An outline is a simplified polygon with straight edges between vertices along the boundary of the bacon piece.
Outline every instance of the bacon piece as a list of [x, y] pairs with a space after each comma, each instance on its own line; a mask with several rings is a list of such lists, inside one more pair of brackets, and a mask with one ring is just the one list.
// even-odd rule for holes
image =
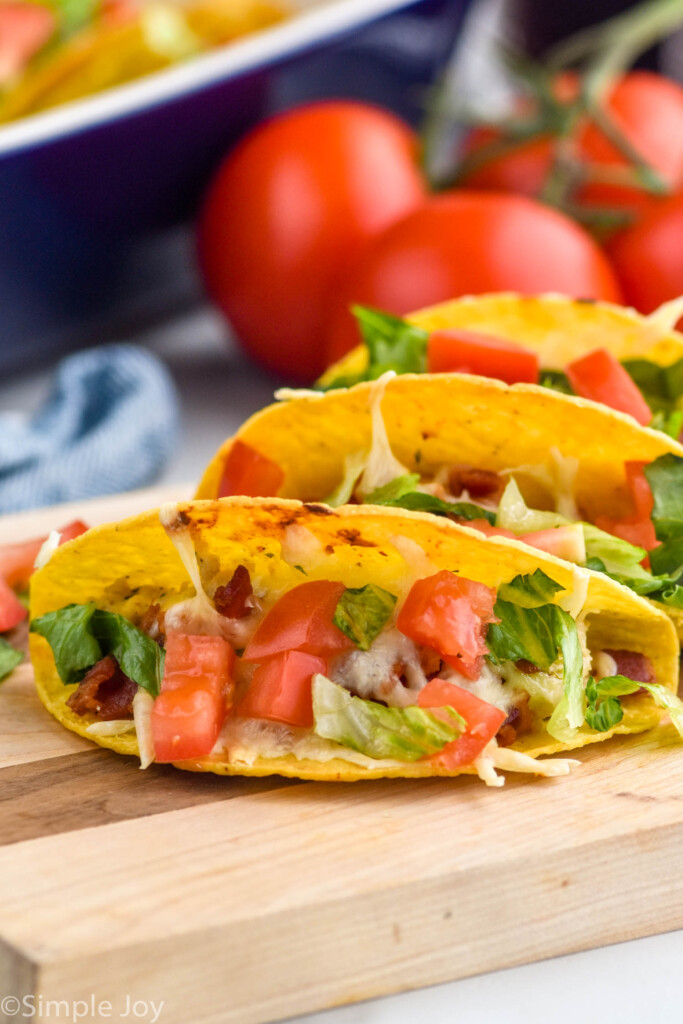
[[95, 664], [86, 674], [76, 691], [68, 698], [67, 705], [78, 715], [94, 714], [102, 721], [134, 718], [132, 703], [138, 688], [136, 683], [124, 674], [113, 656], [109, 655]]
[[150, 606], [144, 614], [138, 623], [138, 628], [147, 634], [159, 644], [163, 646], [165, 642], [165, 614], [161, 609], [160, 605], [156, 603]]
[[525, 659], [518, 659], [515, 663], [516, 668], [521, 672], [527, 674], [536, 674], [541, 670], [531, 662]]
[[466, 466], [456, 465], [451, 468], [448, 479], [450, 492], [456, 497], [466, 490], [472, 498], [488, 498], [495, 499], [501, 495], [504, 488], [504, 482], [497, 472]]
[[254, 607], [253, 590], [248, 569], [243, 565], [238, 565], [231, 579], [227, 585], [218, 587], [214, 595], [214, 603], [217, 610], [222, 616], [232, 619], [242, 619], [247, 617]]
[[610, 650], [606, 649], [605, 653], [613, 659], [616, 665], [616, 674], [625, 676], [633, 681], [651, 684], [656, 682], [656, 676], [651, 660], [642, 653], [626, 650]]
[[507, 717], [500, 727], [496, 736], [497, 741], [500, 746], [509, 746], [517, 739], [518, 735], [531, 730], [533, 723], [533, 717], [529, 709], [529, 694], [521, 694], [517, 699], [516, 703], [511, 707]]

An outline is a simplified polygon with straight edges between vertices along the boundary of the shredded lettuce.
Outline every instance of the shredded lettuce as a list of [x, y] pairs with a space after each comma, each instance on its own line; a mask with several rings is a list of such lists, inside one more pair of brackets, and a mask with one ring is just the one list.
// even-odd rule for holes
[[653, 412], [672, 412], [676, 410], [678, 400], [683, 394], [683, 358], [668, 366], [662, 366], [649, 360], [637, 358], [624, 360], [622, 364], [636, 384]]
[[[406, 490], [396, 498], [382, 498], [380, 492], [385, 491], [389, 492], [392, 485], [388, 484], [385, 488], [381, 488], [365, 498], [365, 502], [415, 511], [427, 512], [434, 515], [471, 520], [484, 519], [494, 526], [495, 520], [495, 513], [471, 502], [447, 502], [431, 494], [416, 490]], [[403, 477], [402, 480], [412, 479], [412, 477]]]
[[510, 478], [501, 497], [497, 512], [496, 525], [502, 528], [520, 534], [549, 529], [556, 526], [569, 524], [570, 520], [556, 512], [535, 510], [528, 507], [514, 478]]
[[313, 677], [313, 696], [314, 730], [316, 734], [378, 760], [389, 759], [410, 762], [438, 753], [448, 743], [458, 738], [466, 728], [466, 721], [451, 707], [438, 708], [438, 713], [415, 706], [403, 708], [389, 708], [372, 701], [353, 696], [344, 688], [319, 674]]
[[80, 605], [73, 604], [47, 614], [31, 622], [30, 630], [44, 637], [51, 646], [60, 680], [67, 685], [79, 682], [89, 668], [110, 653], [127, 676], [154, 696], [158, 696], [163, 675], [164, 651], [147, 635], [118, 614], [99, 610], [94, 604]]
[[496, 662], [527, 660], [544, 672], [562, 655], [563, 695], [553, 712], [547, 726], [550, 736], [565, 742], [571, 739], [584, 720], [583, 667], [583, 652], [576, 624], [571, 615], [556, 604], [545, 603], [563, 588], [539, 569], [533, 575], [516, 577], [509, 583], [499, 588], [499, 596], [494, 607], [494, 613], [500, 621], [488, 626], [487, 643], [492, 660]]
[[597, 731], [606, 731], [619, 723], [623, 717], [623, 711], [619, 697], [635, 693], [642, 689], [650, 694], [656, 705], [667, 711], [676, 730], [683, 738], [683, 702], [674, 694], [660, 684], [654, 684], [636, 681], [622, 675], [616, 675], [603, 678], [597, 682], [591, 677], [588, 681], [586, 688], [587, 705], [585, 714], [588, 725]]
[[392, 616], [397, 597], [389, 592], [373, 584], [368, 584], [361, 588], [347, 588], [339, 600], [332, 620], [342, 632], [348, 637], [362, 650], [367, 651], [375, 639]]
[[404, 474], [397, 477], [393, 480], [382, 486], [377, 488], [370, 493], [366, 495], [364, 501], [369, 504], [392, 504], [407, 495], [415, 492], [420, 481], [420, 474]]
[[23, 659], [23, 653], [15, 648], [8, 642], [4, 638], [0, 637], [0, 681], [6, 678]]

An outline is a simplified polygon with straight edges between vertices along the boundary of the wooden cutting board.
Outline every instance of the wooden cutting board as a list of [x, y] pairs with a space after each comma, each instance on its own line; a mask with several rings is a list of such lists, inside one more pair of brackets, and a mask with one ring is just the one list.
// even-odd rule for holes
[[[681, 927], [683, 923], [683, 874], [676, 869], [683, 846], [683, 751], [670, 727], [630, 740], [616, 740], [579, 752], [582, 764], [568, 779], [540, 780], [512, 776], [502, 790], [491, 790], [475, 779], [324, 784], [206, 777], [156, 765], [141, 773], [135, 762], [97, 748], [62, 729], [40, 706], [33, 692], [30, 666], [22, 665], [0, 688], [0, 1021], [20, 1020], [13, 999], [35, 1001], [37, 1020], [55, 1020], [55, 999], [77, 1007], [81, 1020], [154, 1020], [167, 1024], [252, 1024]], [[76, 513], [93, 524], [168, 499], [167, 489], [0, 520], [0, 543], [60, 525]]]

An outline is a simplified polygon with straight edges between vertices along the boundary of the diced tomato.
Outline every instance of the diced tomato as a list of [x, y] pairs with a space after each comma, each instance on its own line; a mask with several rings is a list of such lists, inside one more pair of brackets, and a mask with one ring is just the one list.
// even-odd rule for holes
[[419, 706], [425, 708], [436, 708], [450, 706], [460, 713], [467, 723], [467, 728], [463, 735], [445, 746], [434, 758], [441, 764], [452, 769], [471, 764], [496, 734], [507, 717], [504, 711], [484, 701], [457, 685], [437, 678], [430, 681], [420, 692], [418, 699]]
[[521, 382], [538, 384], [540, 363], [537, 354], [516, 343], [487, 335], [459, 329], [443, 329], [430, 334], [427, 346], [427, 368], [429, 373], [450, 372], [459, 372], [495, 378], [510, 384]]
[[619, 520], [601, 516], [596, 518], [595, 525], [600, 529], [648, 551], [658, 546], [659, 542], [656, 537], [654, 525], [650, 519], [641, 519], [636, 516], [629, 517]]
[[219, 497], [238, 495], [253, 497], [272, 497], [276, 496], [284, 480], [284, 473], [276, 463], [240, 440], [236, 440], [232, 445], [225, 463], [219, 491]]
[[436, 650], [444, 660], [468, 678], [475, 679], [480, 674], [483, 656], [486, 652], [485, 638], [486, 624], [496, 620], [492, 610], [496, 599], [495, 590], [473, 581], [459, 577], [446, 570], [442, 570], [431, 576], [417, 581], [410, 590], [397, 618], [398, 630], [416, 642]]
[[27, 614], [27, 610], [18, 598], [10, 586], [0, 578], [0, 633], [5, 632], [13, 628], [26, 618]]
[[273, 656], [256, 668], [247, 692], [244, 697], [235, 708], [235, 714], [244, 717], [262, 718], [304, 728], [311, 728], [314, 722], [312, 702], [312, 676], [318, 673], [325, 675], [327, 671], [327, 663], [324, 659], [298, 651], [289, 651]]
[[505, 537], [509, 539], [517, 539], [517, 537], [512, 531], [491, 525], [487, 519], [483, 518], [482, 519], [466, 520], [460, 520], [461, 524], [477, 530], [487, 536], [496, 536]]
[[156, 761], [167, 762], [205, 756], [212, 750], [230, 706], [234, 687], [233, 674], [235, 655], [229, 644], [220, 637], [168, 633], [166, 640], [166, 658], [160, 696], [155, 699], [151, 714], [151, 725]]
[[654, 507], [654, 498], [648, 481], [643, 471], [649, 463], [642, 461], [626, 461], [624, 465], [627, 485], [633, 499], [636, 514], [639, 519], [649, 520]]
[[15, 2], [0, 2], [0, 84], [5, 83], [23, 70], [25, 66], [30, 60], [49, 40], [56, 28], [56, 19], [54, 13], [46, 6], [37, 3]]
[[652, 420], [652, 413], [642, 394], [628, 373], [615, 357], [605, 349], [597, 349], [565, 366], [565, 371], [572, 387], [577, 395], [603, 404], [611, 408], [631, 415], [642, 425], [646, 425]]
[[581, 524], [577, 523], [541, 530], [519, 535], [517, 539], [529, 545], [563, 559], [582, 565], [586, 560], [586, 552], [585, 541]]
[[[0, 546], [0, 576], [12, 587], [16, 589], [23, 589], [28, 585], [28, 581], [34, 570], [34, 564], [41, 547], [47, 538], [47, 534], [21, 543]], [[81, 520], [74, 520], [60, 530], [60, 545], [87, 531], [88, 527]]]
[[248, 643], [242, 659], [249, 662], [259, 662], [276, 654], [288, 651], [299, 651], [322, 657], [353, 648], [354, 644], [333, 622], [336, 607], [345, 589], [344, 584], [330, 581], [312, 581], [298, 586], [283, 595], [267, 614]]

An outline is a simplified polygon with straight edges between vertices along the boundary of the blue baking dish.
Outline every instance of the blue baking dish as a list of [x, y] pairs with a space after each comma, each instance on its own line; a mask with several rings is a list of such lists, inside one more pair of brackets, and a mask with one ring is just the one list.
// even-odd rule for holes
[[184, 64], [109, 91], [0, 128], [0, 370], [6, 372], [30, 364], [43, 355], [125, 333], [133, 323], [151, 319], [200, 297], [194, 270], [187, 222], [216, 163], [242, 134], [264, 116], [306, 100], [332, 96], [357, 97], [387, 106], [414, 123], [419, 117], [426, 89], [447, 62], [471, 0], [298, 0], [300, 9], [290, 20]]

